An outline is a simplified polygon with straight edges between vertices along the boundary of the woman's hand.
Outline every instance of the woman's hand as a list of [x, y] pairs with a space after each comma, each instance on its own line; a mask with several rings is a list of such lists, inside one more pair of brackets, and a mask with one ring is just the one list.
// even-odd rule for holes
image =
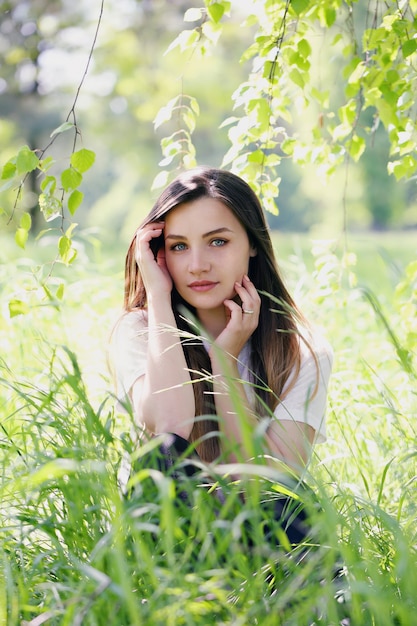
[[214, 344], [233, 357], [237, 358], [243, 347], [258, 326], [261, 301], [260, 297], [254, 285], [245, 274], [241, 283], [235, 283], [235, 290], [242, 303], [241, 306], [233, 300], [225, 300], [224, 305], [226, 309], [227, 319], [227, 323], [225, 328], [216, 339]]
[[172, 290], [172, 280], [167, 268], [165, 260], [165, 250], [162, 245], [157, 254], [156, 259], [150, 245], [152, 240], [161, 236], [163, 232], [164, 221], [148, 223], [136, 233], [136, 261], [140, 270], [144, 284], [148, 297], [155, 293], [166, 294], [170, 294]]

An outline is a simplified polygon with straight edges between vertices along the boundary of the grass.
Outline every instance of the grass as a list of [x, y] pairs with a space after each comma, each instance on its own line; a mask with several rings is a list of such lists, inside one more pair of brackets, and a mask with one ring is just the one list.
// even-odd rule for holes
[[[299, 550], [289, 551], [266, 542], [260, 529], [265, 521], [264, 505], [276, 495], [277, 479], [253, 476], [244, 479], [249, 496], [244, 506], [239, 497], [242, 486], [217, 475], [226, 497], [223, 506], [196, 479], [179, 486], [172, 478], [153, 471], [132, 443], [130, 420], [116, 413], [106, 361], [107, 334], [120, 308], [122, 281], [120, 265], [105, 258], [97, 262], [86, 257], [67, 273], [65, 301], [47, 300], [38, 283], [39, 270], [33, 262], [11, 257], [9, 244], [2, 246], [4, 259], [0, 267], [1, 300], [0, 358], [0, 625], [145, 625], [248, 624], [301, 626], [324, 624], [411, 626], [415, 625], [417, 576], [416, 369], [415, 362], [416, 268], [404, 269], [415, 253], [412, 240], [398, 240], [377, 238], [351, 243], [358, 260], [324, 244], [311, 255], [308, 240], [276, 239], [285, 272], [306, 313], [324, 328], [335, 350], [335, 364], [329, 396], [328, 442], [318, 447], [307, 479], [317, 498], [309, 504], [316, 534], [307, 559], [300, 560]], [[139, 455], [134, 496], [125, 498], [116, 480], [124, 455]], [[28, 314], [8, 318], [8, 301], [17, 298], [31, 305]], [[176, 487], [186, 490], [192, 505], [185, 506], [175, 495]], [[380, 249], [389, 250], [390, 264], [381, 263]], [[342, 562], [346, 576], [333, 580]], [[338, 601], [338, 587], [345, 589], [344, 604]]]

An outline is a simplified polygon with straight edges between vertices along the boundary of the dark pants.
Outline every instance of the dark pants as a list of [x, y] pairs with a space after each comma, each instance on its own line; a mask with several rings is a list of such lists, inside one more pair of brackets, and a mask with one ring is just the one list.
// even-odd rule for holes
[[[242, 536], [246, 548], [256, 550], [257, 544], [254, 537], [259, 535], [267, 540], [267, 546], [275, 553], [276, 561], [269, 569], [262, 566], [262, 574], [270, 592], [275, 593], [281, 583], [315, 548], [321, 545], [313, 530], [310, 520], [310, 512], [319, 505], [313, 492], [305, 483], [292, 484], [289, 480], [279, 485], [265, 482], [265, 490], [261, 490], [259, 504], [255, 504], [252, 517], [245, 518], [242, 527]], [[226, 492], [237, 484], [223, 483], [219, 489], [213, 489], [214, 480], [208, 476], [198, 455], [188, 441], [175, 434], [166, 434], [160, 436], [153, 451], [141, 458], [138, 469], [148, 468], [156, 469], [175, 480], [177, 488], [177, 506], [188, 508], [192, 505], [193, 489], [187, 489], [190, 483], [203, 487], [207, 486], [207, 493], [214, 503], [214, 515], [219, 518], [222, 514], [222, 504], [226, 502]], [[338, 605], [343, 613], [349, 595], [347, 591], [346, 575], [342, 563], [335, 563], [333, 578]], [[233, 498], [238, 509], [233, 512], [228, 508], [227, 518], [238, 513], [245, 496], [239, 491], [243, 498]], [[338, 622], [347, 626], [351, 623], [348, 618]], [[291, 560], [287, 557], [291, 550]]]
[[[272, 542], [276, 542], [273, 524], [268, 523], [268, 519], [279, 523], [280, 527], [286, 534], [289, 544], [293, 545], [299, 545], [309, 537], [311, 530], [305, 505], [303, 501], [303, 494], [311, 500], [312, 494], [311, 490], [303, 484], [295, 486], [288, 481], [284, 486], [285, 488], [281, 494], [278, 488], [270, 497], [265, 497], [260, 505], [266, 519], [264, 526], [265, 537]], [[198, 454], [191, 447], [189, 442], [180, 436], [173, 434], [166, 434], [161, 437], [161, 442], [156, 448], [151, 464], [163, 473], [171, 475], [178, 482], [201, 473], [201, 464]], [[183, 501], [187, 501], [188, 496], [186, 490], [179, 487], [178, 496]], [[222, 493], [217, 490], [217, 497], [221, 507]], [[287, 491], [294, 492], [294, 497], [288, 495]]]

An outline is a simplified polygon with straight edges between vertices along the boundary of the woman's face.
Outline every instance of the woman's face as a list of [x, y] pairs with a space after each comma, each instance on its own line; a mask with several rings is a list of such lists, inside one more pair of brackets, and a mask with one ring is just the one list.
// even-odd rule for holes
[[187, 303], [199, 310], [216, 309], [223, 306], [224, 300], [233, 298], [236, 294], [234, 287], [236, 281], [241, 283], [244, 275], [248, 273], [249, 258], [256, 255], [256, 250], [251, 247], [246, 231], [230, 209], [219, 200], [208, 197], [204, 197], [179, 205], [167, 214], [164, 227], [166, 265], [178, 292]]

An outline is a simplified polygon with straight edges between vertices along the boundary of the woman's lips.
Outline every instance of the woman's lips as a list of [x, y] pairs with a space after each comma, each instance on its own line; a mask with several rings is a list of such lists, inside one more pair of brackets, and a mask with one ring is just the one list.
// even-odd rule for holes
[[196, 281], [192, 283], [187, 286], [192, 289], [194, 291], [201, 292], [205, 292], [210, 290], [215, 287], [218, 283], [217, 282], [203, 281]]

